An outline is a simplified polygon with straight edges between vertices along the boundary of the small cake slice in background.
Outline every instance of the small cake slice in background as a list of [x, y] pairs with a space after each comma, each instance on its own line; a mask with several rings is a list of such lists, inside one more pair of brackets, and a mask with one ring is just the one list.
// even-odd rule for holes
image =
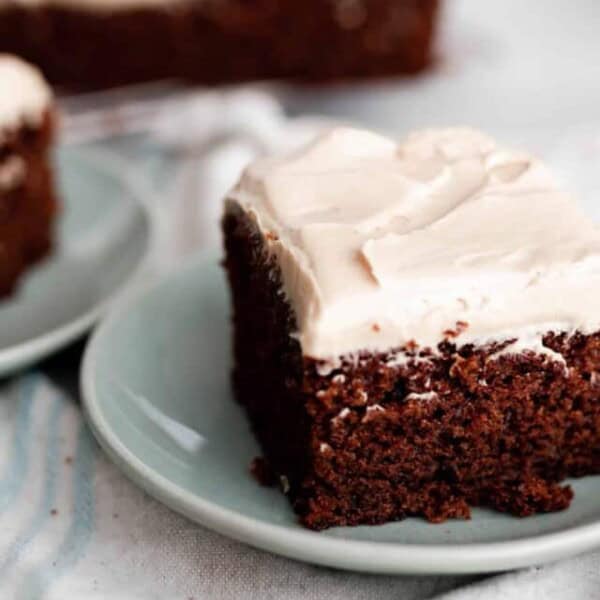
[[37, 69], [13, 56], [0, 54], [0, 298], [12, 293], [21, 274], [30, 266], [48, 253], [52, 244], [52, 227], [56, 213], [57, 204], [54, 193], [49, 153], [52, 141], [53, 125], [52, 98], [50, 89]]
[[227, 200], [224, 221], [227, 271], [232, 292], [235, 360], [234, 390], [245, 409], [268, 462], [307, 528], [321, 529], [332, 526], [382, 523], [414, 515], [438, 522], [451, 517], [469, 518], [471, 506], [484, 506], [522, 516], [567, 508], [573, 491], [560, 480], [600, 472], [600, 233], [570, 197], [561, 191], [546, 168], [532, 156], [502, 148], [486, 135], [465, 128], [417, 132], [401, 144], [359, 129], [335, 129], [291, 156], [263, 159], [250, 166]]

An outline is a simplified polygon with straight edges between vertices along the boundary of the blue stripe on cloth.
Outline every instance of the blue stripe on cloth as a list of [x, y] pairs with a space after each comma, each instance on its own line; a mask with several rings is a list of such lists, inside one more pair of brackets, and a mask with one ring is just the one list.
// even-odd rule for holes
[[74, 504], [71, 524], [62, 542], [53, 556], [49, 557], [45, 563], [36, 567], [25, 575], [17, 597], [21, 600], [40, 600], [45, 597], [52, 584], [67, 571], [75, 566], [84, 555], [93, 534], [95, 513], [94, 476], [96, 453], [95, 442], [86, 426], [82, 423], [78, 436], [78, 440], [72, 480], [74, 499]]
[[31, 444], [32, 421], [31, 414], [36, 390], [40, 381], [40, 376], [31, 374], [23, 377], [18, 381], [19, 399], [13, 438], [10, 461], [0, 481], [0, 512], [7, 510], [16, 499], [25, 482], [29, 466], [29, 455]]
[[50, 516], [50, 512], [56, 500], [57, 485], [59, 473], [60, 457], [60, 420], [65, 404], [65, 399], [55, 395], [47, 424], [48, 435], [44, 473], [44, 484], [36, 512], [23, 531], [16, 538], [7, 551], [4, 558], [0, 563], [0, 583], [8, 570], [20, 557], [22, 553], [34, 539]]

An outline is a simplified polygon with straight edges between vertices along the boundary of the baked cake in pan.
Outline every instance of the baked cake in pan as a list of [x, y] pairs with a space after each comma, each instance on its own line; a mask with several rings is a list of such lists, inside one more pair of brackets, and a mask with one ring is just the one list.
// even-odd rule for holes
[[245, 407], [270, 469], [277, 476], [304, 525], [315, 530], [340, 525], [375, 524], [419, 515], [435, 523], [450, 518], [469, 518], [470, 506], [484, 506], [522, 516], [565, 509], [573, 493], [561, 480], [600, 472], [600, 234], [570, 196], [561, 191], [544, 165], [531, 156], [501, 147], [484, 134], [466, 129], [432, 130], [414, 134], [401, 144], [365, 131], [337, 128], [293, 155], [260, 160], [249, 167], [227, 200], [224, 221], [227, 271], [232, 292], [235, 360], [234, 387], [237, 399]]
[[52, 82], [79, 87], [104, 87], [163, 78], [181, 78], [204, 83], [210, 83], [284, 77], [323, 80], [392, 75], [418, 72], [428, 65], [439, 0], [32, 0], [0, 0], [0, 51], [18, 54], [40, 66]]
[[56, 211], [56, 207], [49, 156], [53, 127], [52, 98], [50, 90], [37, 69], [12, 56], [0, 54], [0, 298], [12, 292], [21, 274], [30, 266], [48, 253], [52, 243], [52, 227]]

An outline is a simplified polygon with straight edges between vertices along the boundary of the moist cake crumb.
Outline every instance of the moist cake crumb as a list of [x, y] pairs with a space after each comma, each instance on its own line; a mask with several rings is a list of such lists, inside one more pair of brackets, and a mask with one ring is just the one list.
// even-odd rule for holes
[[258, 483], [263, 486], [268, 487], [274, 486], [278, 478], [266, 459], [262, 457], [255, 457], [251, 464], [250, 471]]

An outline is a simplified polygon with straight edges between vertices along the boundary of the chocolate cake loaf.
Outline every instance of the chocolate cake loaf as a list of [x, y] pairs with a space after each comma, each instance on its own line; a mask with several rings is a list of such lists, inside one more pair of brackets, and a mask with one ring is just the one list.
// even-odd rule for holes
[[14, 57], [0, 54], [0, 298], [12, 292], [20, 276], [26, 269], [48, 253], [52, 244], [52, 227], [56, 211], [56, 204], [48, 155], [51, 144], [53, 126], [51, 93], [39, 72], [33, 67]]
[[414, 133], [402, 145], [362, 130], [335, 129], [292, 156], [263, 159], [250, 166], [228, 198], [224, 220], [227, 271], [232, 293], [235, 363], [233, 382], [237, 399], [245, 407], [270, 469], [276, 474], [305, 527], [316, 529], [342, 525], [375, 524], [419, 515], [435, 523], [450, 518], [469, 518], [471, 506], [484, 506], [522, 516], [568, 508], [573, 492], [561, 479], [600, 473], [600, 233], [572, 199], [559, 189], [545, 166], [529, 155], [502, 148], [485, 135], [465, 128]]
[[270, 78], [305, 78], [319, 80], [393, 75], [418, 72], [429, 63], [438, 0], [229, 0], [10, 0], [0, 0], [0, 51], [18, 54], [38, 65], [52, 82], [77, 87], [105, 87], [163, 78], [180, 78], [203, 83], [213, 83]]

